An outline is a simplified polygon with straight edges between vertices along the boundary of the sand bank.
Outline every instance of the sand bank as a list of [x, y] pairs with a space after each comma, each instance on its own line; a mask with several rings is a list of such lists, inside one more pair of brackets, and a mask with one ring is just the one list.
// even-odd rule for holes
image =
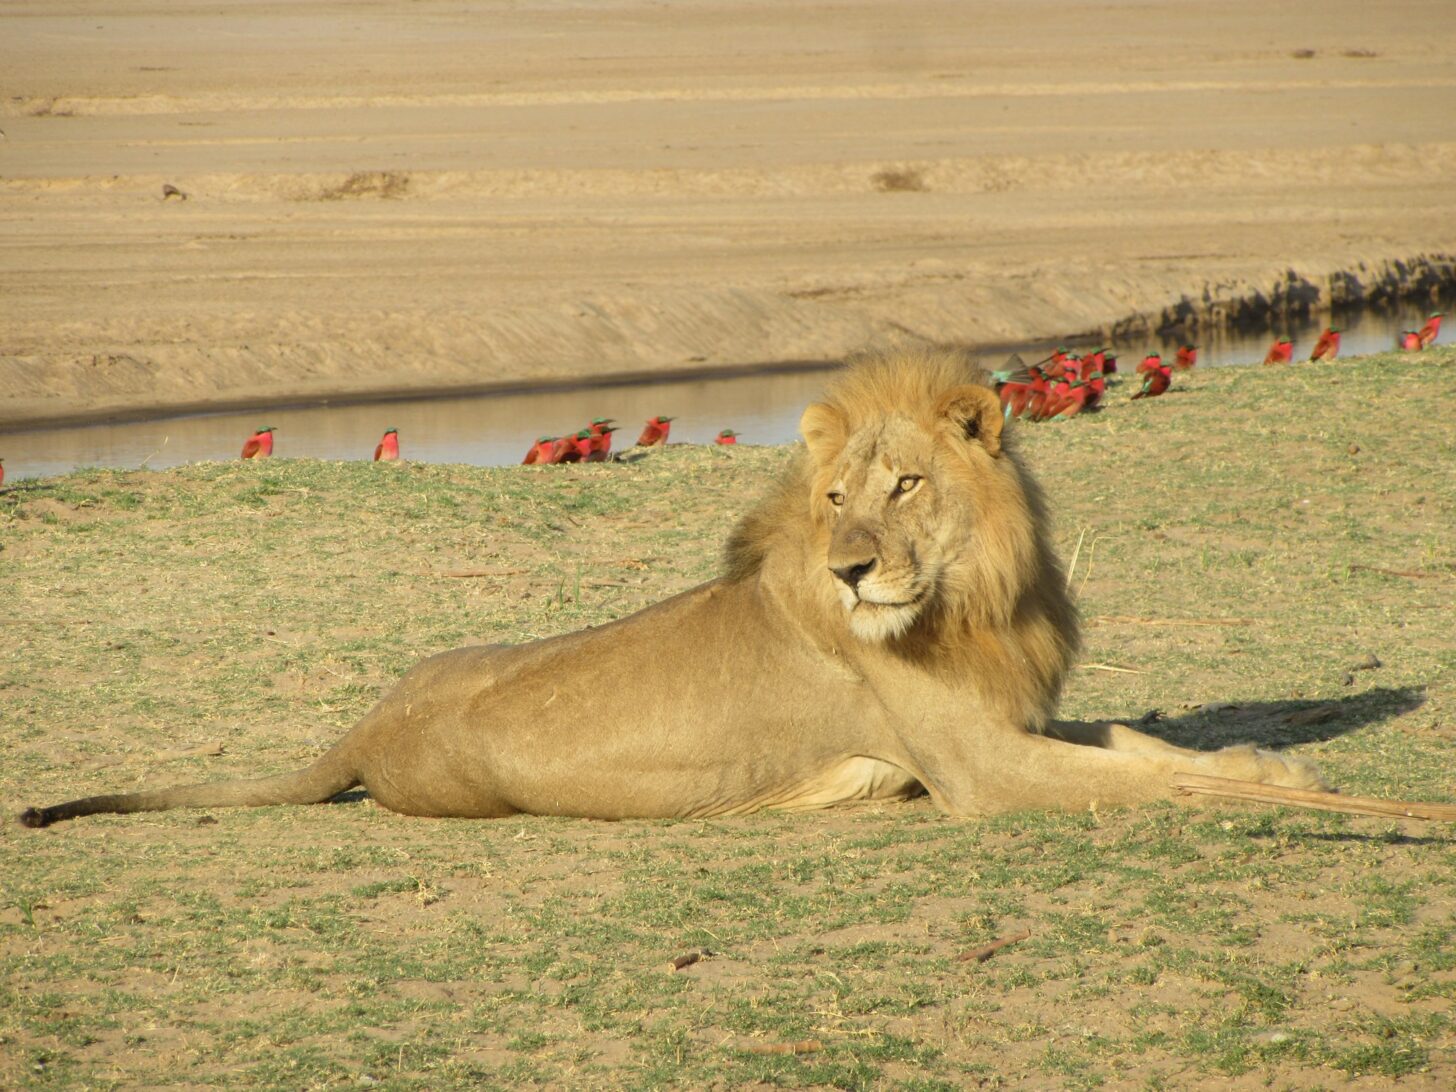
[[1217, 320], [1241, 300], [1318, 308], [1353, 290], [1415, 289], [1450, 272], [1456, 232], [1456, 58], [1430, 35], [1441, 3], [1147, 4], [1096, 10], [1067, 3], [603, 4], [340, 3], [11, 4], [0, 18], [0, 67], [8, 76], [0, 130], [0, 426], [172, 409], [535, 384], [834, 357], [900, 337], [979, 344], [1028, 341], [1126, 324]]

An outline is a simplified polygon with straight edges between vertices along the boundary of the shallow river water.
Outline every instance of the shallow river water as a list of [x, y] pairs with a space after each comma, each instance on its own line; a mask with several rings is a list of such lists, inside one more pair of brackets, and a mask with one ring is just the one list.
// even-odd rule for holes
[[[538, 435], [575, 431], [595, 416], [614, 418], [621, 427], [616, 447], [631, 446], [646, 419], [659, 413], [674, 416], [671, 441], [708, 443], [725, 427], [740, 432], [742, 444], [776, 444], [794, 440], [801, 409], [822, 392], [826, 370], [746, 373], [732, 378], [671, 380], [513, 394], [449, 396], [357, 404], [313, 405], [0, 433], [0, 459], [4, 460], [7, 480], [61, 474], [78, 467], [161, 468], [191, 462], [236, 458], [245, 439], [259, 426], [276, 425], [275, 458], [368, 459], [385, 428], [398, 428], [403, 457], [416, 461], [495, 465], [517, 464]], [[1413, 305], [1393, 311], [1355, 313], [1336, 318], [1344, 330], [1341, 355], [1357, 355], [1390, 349], [1399, 330], [1420, 325], [1428, 308]], [[1272, 338], [1267, 332], [1210, 334], [1199, 345], [1199, 367], [1258, 364]], [[1117, 347], [1127, 374], [1145, 351], [1174, 352], [1177, 342], [1155, 340]], [[1297, 361], [1307, 356], [1324, 318], [1293, 331]], [[1028, 362], [1043, 358], [1052, 346], [1042, 343], [1016, 348]], [[978, 354], [987, 367], [1000, 368], [1010, 350]]]

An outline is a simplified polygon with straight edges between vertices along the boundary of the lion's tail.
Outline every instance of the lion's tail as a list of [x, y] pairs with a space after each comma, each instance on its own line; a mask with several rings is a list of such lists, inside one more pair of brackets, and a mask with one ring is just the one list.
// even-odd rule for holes
[[252, 806], [322, 803], [361, 782], [346, 738], [306, 769], [271, 777], [196, 784], [149, 791], [88, 797], [42, 808], [28, 808], [18, 816], [21, 825], [38, 828], [73, 818], [102, 813], [119, 814], [185, 808]]

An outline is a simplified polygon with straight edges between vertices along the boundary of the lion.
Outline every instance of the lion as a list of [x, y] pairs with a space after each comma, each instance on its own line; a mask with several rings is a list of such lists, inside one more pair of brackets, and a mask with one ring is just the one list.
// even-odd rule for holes
[[999, 400], [976, 365], [956, 352], [901, 350], [853, 360], [801, 417], [803, 445], [782, 477], [731, 533], [721, 576], [610, 624], [515, 646], [473, 646], [437, 654], [416, 665], [330, 750], [308, 768], [285, 775], [88, 798], [23, 812], [30, 827], [91, 814], [203, 807], [321, 803], [361, 784], [382, 807], [410, 816], [492, 818], [522, 813], [603, 819], [719, 816], [928, 795], [950, 816], [982, 816], [1022, 809], [1083, 809], [1171, 798], [1176, 773], [1197, 773], [1303, 788], [1324, 786], [1309, 760], [1243, 746], [1205, 753], [1182, 749], [1119, 724], [1067, 724], [1051, 720], [1080, 643], [1077, 616], [1052, 547], [1043, 497], [1005, 433]]

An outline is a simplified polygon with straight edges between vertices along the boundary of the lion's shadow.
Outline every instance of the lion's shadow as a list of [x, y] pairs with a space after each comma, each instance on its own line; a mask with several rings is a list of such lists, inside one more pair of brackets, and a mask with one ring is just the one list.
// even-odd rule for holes
[[1140, 716], [1113, 718], [1175, 745], [1198, 750], [1213, 750], [1235, 743], [1251, 743], [1273, 749], [1334, 739], [1376, 722], [1409, 713], [1426, 703], [1424, 688], [1389, 688], [1379, 687], [1331, 700], [1291, 700], [1218, 703], [1197, 707], [1181, 715], [1164, 717], [1156, 712]]

